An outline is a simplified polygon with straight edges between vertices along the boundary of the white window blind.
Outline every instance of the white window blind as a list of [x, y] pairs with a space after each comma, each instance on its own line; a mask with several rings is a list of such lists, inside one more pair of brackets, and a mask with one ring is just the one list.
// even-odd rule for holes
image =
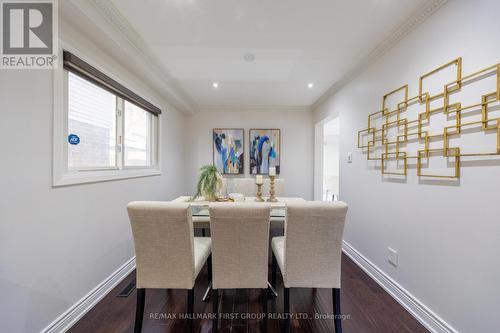
[[70, 72], [68, 75], [68, 135], [72, 134], [77, 135], [80, 139], [80, 143], [76, 145], [68, 144], [68, 169], [86, 169], [117, 168], [116, 155], [116, 131], [117, 123], [116, 119], [117, 99], [115, 95], [80, 77]]
[[54, 146], [53, 185], [58, 186], [160, 175], [161, 169], [159, 158], [160, 144], [160, 123], [161, 109], [137, 94], [113, 78], [70, 52], [63, 51], [64, 65], [62, 69], [55, 71], [54, 82]]

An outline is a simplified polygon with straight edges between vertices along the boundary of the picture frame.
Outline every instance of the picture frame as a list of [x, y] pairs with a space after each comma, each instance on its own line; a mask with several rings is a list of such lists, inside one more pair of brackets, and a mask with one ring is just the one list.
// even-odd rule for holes
[[281, 130], [276, 128], [266, 129], [256, 129], [254, 128], [249, 130], [249, 150], [250, 172], [253, 175], [258, 174], [269, 175], [269, 166], [274, 166], [276, 169], [276, 174], [280, 174], [281, 170], [280, 159], [281, 161]]
[[213, 163], [222, 175], [243, 175], [245, 171], [245, 135], [243, 128], [214, 128], [212, 131], [212, 151]]

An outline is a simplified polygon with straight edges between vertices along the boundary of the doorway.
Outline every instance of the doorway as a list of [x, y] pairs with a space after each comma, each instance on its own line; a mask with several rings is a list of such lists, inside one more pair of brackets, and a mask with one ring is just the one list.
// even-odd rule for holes
[[315, 187], [314, 194], [315, 200], [322, 201], [331, 201], [338, 200], [339, 194], [339, 150], [340, 146], [339, 144], [340, 136], [339, 117], [335, 116], [326, 119], [316, 124], [315, 129]]

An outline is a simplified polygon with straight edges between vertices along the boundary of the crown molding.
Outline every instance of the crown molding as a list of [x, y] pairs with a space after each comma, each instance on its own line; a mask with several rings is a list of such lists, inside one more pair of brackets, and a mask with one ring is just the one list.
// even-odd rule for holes
[[[149, 72], [153, 73], [161, 83], [159, 90], [168, 97], [168, 102], [172, 104], [181, 111], [188, 113], [194, 113], [194, 104], [184, 91], [180, 87], [170, 74], [165, 67], [153, 53], [142, 38], [119, 10], [115, 7], [111, 1], [107, 0], [88, 0], [91, 5], [105, 20], [114, 31], [124, 40], [133, 51], [138, 59], [149, 68]], [[81, 1], [73, 1], [74, 4], [91, 17], [92, 15], [85, 6], [81, 5]]]
[[321, 95], [311, 106], [311, 110], [314, 111], [331, 96], [337, 92], [365, 70], [366, 68], [376, 60], [381, 57], [394, 47], [405, 37], [414, 30], [428, 18], [442, 7], [449, 0], [427, 0], [423, 5], [418, 8], [395, 29], [379, 44], [364, 57], [350, 70]]
[[215, 105], [197, 105], [196, 110], [200, 112], [221, 111], [253, 111], [257, 112], [260, 111], [299, 111], [297, 112], [311, 111], [310, 106], [297, 106], [275, 105]]

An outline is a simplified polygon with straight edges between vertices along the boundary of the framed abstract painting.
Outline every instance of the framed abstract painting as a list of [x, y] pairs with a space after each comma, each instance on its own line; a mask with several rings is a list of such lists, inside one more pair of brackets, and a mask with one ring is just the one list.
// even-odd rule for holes
[[244, 129], [213, 129], [213, 163], [217, 168], [220, 173], [228, 175], [233, 174], [244, 174]]
[[249, 129], [250, 157], [250, 174], [269, 174], [269, 167], [275, 167], [278, 175], [280, 172], [280, 153], [281, 155], [280, 146], [280, 129]]

